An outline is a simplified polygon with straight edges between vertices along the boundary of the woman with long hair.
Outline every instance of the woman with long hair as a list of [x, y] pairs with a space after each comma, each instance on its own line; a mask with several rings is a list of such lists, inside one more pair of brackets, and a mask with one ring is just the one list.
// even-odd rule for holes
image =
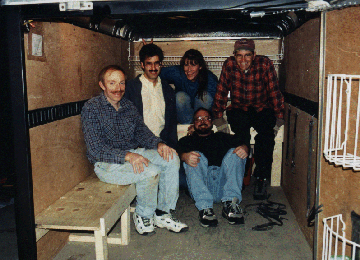
[[212, 72], [207, 69], [207, 66], [203, 56], [199, 50], [191, 49], [186, 51], [182, 58], [181, 57], [180, 65], [162, 68], [160, 78], [175, 86], [176, 97], [177, 117], [179, 124], [191, 124], [194, 112], [201, 107], [211, 110], [216, 89], [218, 79]]

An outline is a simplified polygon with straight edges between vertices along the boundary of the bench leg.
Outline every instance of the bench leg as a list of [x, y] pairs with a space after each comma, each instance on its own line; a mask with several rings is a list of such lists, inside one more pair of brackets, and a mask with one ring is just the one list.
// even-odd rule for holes
[[107, 260], [108, 258], [107, 238], [107, 235], [103, 236], [101, 231], [94, 231], [95, 243], [96, 260]]
[[128, 245], [130, 241], [130, 205], [123, 213], [121, 216], [121, 244], [124, 245]]
[[100, 220], [100, 230], [96, 231], [94, 231], [95, 245], [96, 256], [96, 260], [108, 260], [108, 251], [107, 234], [105, 225], [105, 221], [102, 217]]

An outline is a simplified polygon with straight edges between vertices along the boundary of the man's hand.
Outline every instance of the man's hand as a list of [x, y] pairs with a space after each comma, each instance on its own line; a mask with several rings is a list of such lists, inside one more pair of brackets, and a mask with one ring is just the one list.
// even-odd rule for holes
[[195, 129], [193, 124], [191, 124], [190, 126], [189, 124], [187, 135], [188, 136], [192, 135], [194, 133]]
[[158, 147], [157, 150], [159, 154], [164, 160], [169, 161], [169, 158], [170, 156], [172, 160], [173, 158], [173, 154], [176, 154], [177, 156], [177, 152], [172, 148], [163, 143], [159, 142], [161, 143], [158, 143]]
[[200, 157], [202, 156], [198, 153], [193, 151], [188, 153], [183, 153], [181, 157], [182, 160], [187, 164], [192, 167], [197, 167], [197, 166], [200, 161]]
[[236, 147], [233, 152], [233, 153], [237, 153], [236, 154], [239, 158], [244, 159], [248, 157], [248, 154], [249, 150], [247, 146], [246, 145], [242, 145], [237, 147]]
[[144, 171], [144, 163], [147, 168], [150, 161], [146, 158], [136, 153], [132, 153], [128, 152], [125, 157], [125, 161], [128, 161], [132, 166], [135, 174], [140, 173]]
[[277, 118], [276, 120], [276, 124], [274, 128], [275, 137], [277, 135], [278, 131], [279, 131], [281, 126], [284, 125], [284, 119], [280, 118]]

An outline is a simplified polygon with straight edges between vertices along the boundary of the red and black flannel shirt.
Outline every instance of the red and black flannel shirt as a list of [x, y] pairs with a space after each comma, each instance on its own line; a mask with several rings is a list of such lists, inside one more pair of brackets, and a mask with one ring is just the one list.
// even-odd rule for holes
[[279, 89], [278, 79], [275, 69], [271, 60], [267, 56], [256, 55], [250, 67], [246, 72], [239, 69], [234, 56], [229, 57], [224, 63], [217, 88], [217, 91], [214, 100], [213, 111], [215, 118], [221, 117], [227, 105], [229, 91], [230, 91], [231, 105], [226, 109], [231, 110], [231, 108], [239, 108], [247, 112], [250, 106], [259, 111], [265, 108], [274, 108], [276, 118], [283, 118], [284, 104], [284, 98]]

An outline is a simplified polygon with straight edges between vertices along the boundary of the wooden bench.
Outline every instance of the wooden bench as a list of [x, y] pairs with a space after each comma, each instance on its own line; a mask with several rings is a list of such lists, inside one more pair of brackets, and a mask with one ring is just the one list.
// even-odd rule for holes
[[[46, 209], [35, 217], [37, 236], [37, 241], [49, 230], [88, 231], [94, 234], [71, 234], [68, 241], [95, 242], [96, 260], [108, 259], [107, 243], [112, 244], [128, 245], [130, 238], [130, 204], [136, 196], [135, 185], [121, 186], [102, 182], [95, 176], [90, 176], [84, 181], [75, 186], [74, 188], [61, 197]], [[114, 237], [108, 237], [109, 231], [119, 219], [121, 217], [121, 234]]]

